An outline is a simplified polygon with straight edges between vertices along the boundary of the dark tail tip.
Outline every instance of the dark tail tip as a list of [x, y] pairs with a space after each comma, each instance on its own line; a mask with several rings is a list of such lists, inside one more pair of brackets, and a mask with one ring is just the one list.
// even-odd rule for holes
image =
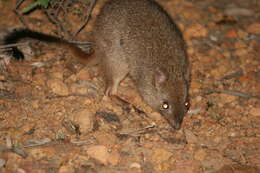
[[6, 53], [10, 55], [16, 60], [24, 60], [24, 54], [16, 47], [12, 47], [11, 50], [6, 51]]

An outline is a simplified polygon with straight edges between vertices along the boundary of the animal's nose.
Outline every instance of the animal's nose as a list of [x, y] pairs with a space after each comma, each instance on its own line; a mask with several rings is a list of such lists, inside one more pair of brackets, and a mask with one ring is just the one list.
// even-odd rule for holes
[[182, 122], [183, 120], [183, 116], [177, 116], [175, 119], [174, 124], [174, 128], [177, 130], [181, 129]]
[[175, 126], [173, 127], [177, 130], [180, 130], [181, 126], [181, 122], [175, 122]]

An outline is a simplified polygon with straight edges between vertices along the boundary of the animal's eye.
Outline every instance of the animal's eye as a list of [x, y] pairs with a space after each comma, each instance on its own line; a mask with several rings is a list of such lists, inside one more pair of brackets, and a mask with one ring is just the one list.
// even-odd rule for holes
[[189, 102], [185, 102], [184, 104], [187, 109], [189, 109], [190, 105]]
[[163, 110], [164, 109], [165, 110], [169, 108], [169, 106], [168, 102], [163, 102], [161, 106]]

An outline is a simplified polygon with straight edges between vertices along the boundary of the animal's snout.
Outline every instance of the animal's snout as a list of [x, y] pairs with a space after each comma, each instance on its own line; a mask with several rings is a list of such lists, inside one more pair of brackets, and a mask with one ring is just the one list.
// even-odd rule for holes
[[170, 117], [165, 117], [169, 124], [176, 130], [180, 130], [183, 118], [181, 117], [174, 118], [169, 116]]
[[178, 130], [180, 129], [183, 121], [184, 115], [185, 114], [179, 114], [176, 118], [175, 116], [174, 127], [177, 131]]
[[179, 130], [180, 130], [181, 126], [181, 122], [175, 122], [174, 127], [173, 125], [174, 129]]

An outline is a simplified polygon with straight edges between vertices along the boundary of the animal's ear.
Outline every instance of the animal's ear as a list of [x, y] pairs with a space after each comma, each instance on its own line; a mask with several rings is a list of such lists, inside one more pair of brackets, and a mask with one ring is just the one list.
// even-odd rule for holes
[[154, 77], [154, 85], [157, 87], [162, 84], [166, 81], [168, 80], [168, 74], [166, 70], [162, 68], [157, 67], [155, 70]]

